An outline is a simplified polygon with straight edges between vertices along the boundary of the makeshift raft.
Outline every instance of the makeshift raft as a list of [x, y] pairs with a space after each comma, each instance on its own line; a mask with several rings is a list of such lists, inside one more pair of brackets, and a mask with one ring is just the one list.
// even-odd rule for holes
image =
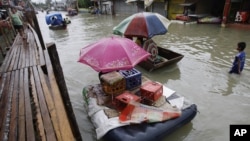
[[[151, 123], [145, 122], [139, 124], [121, 123], [119, 120], [119, 116], [120, 112], [116, 112], [114, 109], [110, 108], [110, 100], [108, 103], [108, 99], [110, 99], [110, 95], [107, 95], [103, 92], [102, 87], [99, 83], [95, 85], [89, 85], [83, 89], [83, 96], [86, 102], [86, 107], [88, 111], [88, 114], [95, 127], [97, 139], [102, 139], [106, 141], [111, 141], [109, 140], [116, 141], [145, 141], [160, 140], [162, 139], [177, 129], [180, 128], [191, 121], [196, 115], [197, 111], [197, 106], [176, 93], [176, 92], [170, 89], [163, 85], [163, 95], [165, 100], [173, 107], [177, 108], [181, 111], [181, 115], [179, 117], [164, 121]], [[138, 93], [138, 88], [129, 92], [133, 93]], [[143, 82], [145, 85], [145, 79], [143, 76]]]

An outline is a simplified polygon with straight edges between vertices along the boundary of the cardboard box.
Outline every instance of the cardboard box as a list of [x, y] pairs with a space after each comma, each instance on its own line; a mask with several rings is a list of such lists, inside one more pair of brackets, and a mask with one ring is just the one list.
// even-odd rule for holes
[[153, 102], [159, 99], [163, 94], [163, 88], [162, 84], [156, 82], [150, 81], [147, 82], [140, 87], [141, 97], [143, 99], [147, 99], [145, 100]]
[[103, 91], [107, 94], [119, 94], [125, 91], [126, 87], [125, 79], [124, 78], [119, 72], [115, 71], [112, 72], [104, 74], [101, 75], [100, 78]]
[[120, 111], [124, 109], [127, 105], [129, 102], [133, 101], [140, 102], [141, 100], [142, 99], [138, 96], [127, 91], [125, 91], [125, 92], [115, 97], [115, 107]]

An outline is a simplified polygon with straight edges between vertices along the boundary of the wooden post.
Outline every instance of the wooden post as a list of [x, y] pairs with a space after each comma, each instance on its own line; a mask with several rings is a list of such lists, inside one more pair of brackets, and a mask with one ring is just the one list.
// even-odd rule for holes
[[8, 29], [10, 34], [11, 34], [11, 38], [12, 42], [12, 44], [15, 38], [17, 33], [16, 32], [12, 24], [10, 23], [9, 23], [11, 27], [11, 29]]
[[74, 2], [74, 6], [77, 12], [78, 14], [79, 12], [78, 0], [77, 0]]
[[0, 28], [0, 31], [2, 35], [4, 38], [6, 45], [6, 47], [10, 47], [11, 46], [10, 42], [9, 42], [6, 34], [3, 28]]
[[[4, 58], [6, 54], [4, 52], [1, 46], [0, 47], [0, 51], [2, 55], [3, 59]], [[1, 66], [1, 65], [0, 64], [0, 66]]]
[[100, 1], [100, 5], [99, 3], [100, 11], [100, 12], [98, 13], [103, 14], [102, 11], [103, 13], [103, 8], [102, 10], [103, 5], [101, 0]]
[[168, 15], [168, 0], [165, 0], [164, 7], [164, 11], [166, 19], [167, 18], [169, 18]]
[[230, 0], [226, 0], [225, 2], [223, 14], [223, 17], [221, 26], [224, 27], [225, 27], [227, 22], [227, 18], [229, 14], [230, 4], [231, 6], [231, 1]]
[[46, 44], [50, 58], [51, 62], [58, 86], [60, 90], [63, 101], [66, 108], [65, 109], [67, 110], [67, 114], [70, 120], [70, 123], [72, 127], [73, 133], [75, 136], [77, 141], [78, 140], [82, 140], [76, 120], [73, 110], [70, 100], [70, 99], [67, 88], [64, 78], [64, 76], [60, 62], [59, 57], [57, 52], [55, 43], [50, 43]]
[[5, 29], [7, 28], [3, 28], [2, 30], [4, 35], [5, 35], [5, 39], [6, 39], [10, 47], [12, 44], [11, 39], [9, 39], [9, 35], [11, 35], [11, 33], [10, 32], [6, 33]]
[[111, 7], [112, 11], [112, 15], [115, 15], [115, 0], [112, 0], [112, 1], [111, 5], [112, 3]]
[[33, 6], [29, 1], [29, 6], [30, 6], [32, 10], [26, 13], [28, 13], [26, 16], [26, 17], [28, 20], [30, 24], [35, 30], [37, 34], [41, 45], [43, 49], [46, 49], [45, 46], [42, 35], [40, 29], [38, 21], [36, 17], [35, 11]]
[[34, 27], [35, 29], [41, 44], [42, 48], [45, 49], [45, 45], [43, 39], [40, 29], [39, 24], [36, 17], [35, 11], [33, 11], [35, 10], [31, 11], [32, 18], [34, 23]]

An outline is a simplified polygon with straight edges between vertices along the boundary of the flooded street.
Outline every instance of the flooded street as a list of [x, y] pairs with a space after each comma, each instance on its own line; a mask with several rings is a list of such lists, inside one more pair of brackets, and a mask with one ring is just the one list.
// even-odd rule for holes
[[[250, 124], [250, 67], [250, 49], [249, 30], [226, 28], [221, 28], [220, 25], [186, 24], [173, 23], [169, 27], [169, 32], [165, 35], [155, 36], [153, 39], [159, 46], [173, 50], [184, 55], [183, 59], [175, 65], [163, 68], [152, 72], [148, 72], [138, 67], [137, 68], [144, 75], [153, 80], [158, 81], [182, 95], [197, 105], [199, 111], [191, 123], [186, 125], [164, 139], [166, 141], [229, 141], [229, 128], [231, 124]], [[81, 134], [84, 141], [96, 141], [94, 128], [87, 116], [82, 95], [82, 88], [88, 85], [99, 83], [98, 73], [86, 65], [77, 62], [81, 48], [104, 37], [112, 35], [112, 29], [129, 15], [120, 15], [113, 17], [110, 15], [92, 15], [88, 13], [82, 13], [70, 19], [72, 23], [68, 25], [67, 30], [62, 30], [54, 31], [49, 29], [45, 22], [45, 13], [40, 12], [37, 16], [42, 34], [45, 43], [54, 42], [56, 43], [57, 48], [71, 100], [78, 123]], [[238, 41], [244, 41], [248, 44], [245, 50], [247, 55], [245, 67], [241, 75], [229, 74], [228, 73], [235, 55], [237, 54], [236, 46]]]

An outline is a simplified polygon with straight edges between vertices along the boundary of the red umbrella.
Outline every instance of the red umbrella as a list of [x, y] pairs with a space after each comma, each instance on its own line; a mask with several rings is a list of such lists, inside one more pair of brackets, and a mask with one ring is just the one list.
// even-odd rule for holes
[[149, 12], [139, 12], [141, 13], [136, 13], [126, 18], [113, 28], [113, 33], [117, 35], [123, 35], [129, 37], [133, 36], [138, 37], [152, 38], [153, 36], [158, 35], [162, 35], [168, 32], [168, 27], [170, 24], [171, 23], [168, 19], [161, 15], [157, 13]]
[[132, 69], [136, 65], [143, 60], [147, 59], [150, 55], [150, 54], [143, 49], [134, 42], [131, 40], [126, 38], [115, 36], [110, 37], [104, 38], [81, 49], [80, 54], [80, 56], [78, 62], [89, 65], [91, 67], [98, 72], [108, 72], [116, 70], [127, 70]]

